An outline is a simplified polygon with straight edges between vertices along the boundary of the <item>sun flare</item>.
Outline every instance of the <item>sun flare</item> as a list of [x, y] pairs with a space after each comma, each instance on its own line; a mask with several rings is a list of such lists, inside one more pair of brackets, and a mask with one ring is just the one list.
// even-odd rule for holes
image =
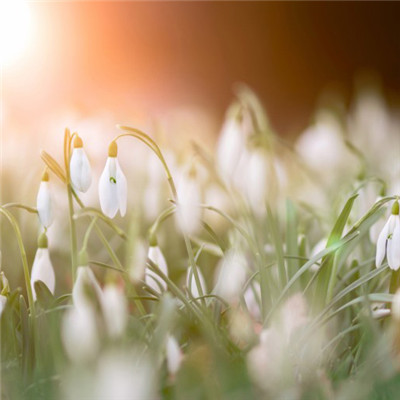
[[22, 0], [0, 0], [0, 62], [2, 66], [11, 64], [19, 57], [21, 56], [25, 48], [27, 47], [30, 37], [32, 25], [31, 11], [27, 2]]

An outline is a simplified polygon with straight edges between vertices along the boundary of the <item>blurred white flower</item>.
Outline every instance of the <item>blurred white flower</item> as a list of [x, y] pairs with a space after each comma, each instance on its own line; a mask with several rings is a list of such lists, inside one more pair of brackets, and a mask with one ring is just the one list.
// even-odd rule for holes
[[140, 238], [136, 238], [131, 245], [132, 247], [132, 252], [130, 256], [129, 270], [129, 274], [130, 278], [133, 282], [137, 282], [143, 280], [145, 272], [148, 253], [148, 244], [144, 240]]
[[245, 143], [245, 136], [242, 130], [241, 124], [237, 116], [229, 117], [225, 122], [223, 126], [218, 140], [216, 152], [217, 162], [218, 169], [219, 169], [223, 178], [228, 179], [232, 179], [237, 168]]
[[110, 218], [114, 218], [114, 217], [119, 209], [121, 216], [125, 216], [127, 205], [127, 181], [119, 165], [117, 157], [117, 145], [114, 140], [109, 146], [107, 162], [99, 181], [99, 196], [101, 208], [104, 214]]
[[55, 286], [55, 275], [53, 267], [50, 259], [47, 240], [46, 234], [42, 233], [39, 237], [38, 243], [38, 247], [33, 263], [31, 274], [31, 284], [33, 295], [34, 300], [36, 300], [36, 292], [34, 287], [34, 283], [39, 280], [43, 282], [48, 288], [52, 294], [54, 294]]
[[229, 303], [237, 301], [241, 290], [245, 282], [247, 271], [247, 263], [244, 254], [239, 250], [232, 248], [226, 252], [222, 260], [220, 260], [217, 271], [216, 280], [216, 284], [214, 290], [215, 293], [224, 299]]
[[392, 212], [389, 218], [381, 232], [378, 239], [376, 251], [376, 267], [379, 268], [384, 260], [386, 254], [389, 267], [393, 270], [398, 270], [400, 267], [400, 223], [399, 206], [399, 202], [396, 200], [393, 204], [392, 208]]
[[74, 306], [80, 310], [93, 310], [97, 306], [101, 306], [103, 301], [103, 293], [101, 288], [93, 272], [89, 266], [79, 266], [77, 269], [77, 275], [76, 280], [73, 287], [72, 293], [72, 297]]
[[[145, 277], [145, 282], [150, 288], [159, 293], [163, 290], [167, 290], [167, 285], [165, 281], [159, 276], [149, 268], [146, 268]], [[155, 264], [156, 264], [163, 273], [168, 276], [168, 269], [166, 261], [163, 255], [161, 250], [158, 245], [154, 246], [150, 246], [148, 252], [148, 258]]]
[[49, 175], [46, 169], [42, 176], [37, 197], [37, 209], [40, 222], [43, 227], [48, 228], [51, 224], [53, 220], [52, 199], [51, 192], [49, 186]]
[[[186, 283], [189, 293], [191, 294], [193, 298], [197, 298], [201, 296], [200, 295], [194, 274], [192, 266], [188, 266], [190, 267], [187, 270]], [[207, 294], [206, 285], [204, 277], [199, 268], [197, 266], [197, 270], [201, 288], [203, 293], [203, 295]]]
[[183, 355], [178, 343], [174, 337], [168, 334], [166, 341], [166, 353], [167, 367], [168, 371], [171, 375], [175, 375], [179, 369], [183, 358]]
[[201, 200], [201, 193], [199, 184], [196, 180], [196, 174], [193, 168], [189, 171], [182, 171], [177, 182], [177, 188], [178, 200], [176, 212], [176, 221], [178, 226], [181, 230], [189, 235], [195, 234], [199, 230], [201, 223], [202, 210], [200, 206]]
[[247, 288], [244, 294], [244, 299], [248, 310], [251, 316], [256, 320], [261, 320], [260, 300], [261, 302], [261, 290], [259, 282], [254, 280]]
[[3, 295], [0, 295], [0, 318], [2, 314], [6, 305], [7, 301], [7, 297]]
[[398, 321], [400, 320], [400, 289], [398, 289], [395, 294], [393, 299], [392, 306], [392, 314], [394, 318]]
[[65, 312], [63, 319], [61, 329], [61, 336], [65, 350], [70, 359], [75, 362], [78, 363], [93, 359], [97, 354], [99, 347], [98, 328], [96, 320], [96, 315], [93, 309], [84, 307], [84, 308], [73, 307]]
[[106, 285], [103, 291], [102, 303], [103, 311], [107, 329], [110, 336], [115, 338], [122, 335], [126, 327], [128, 314], [127, 303], [123, 291], [113, 284], [108, 284], [110, 285]]
[[74, 147], [71, 158], [70, 163], [70, 176], [73, 187], [77, 190], [81, 192], [85, 192], [89, 189], [92, 180], [90, 163], [83, 148], [83, 143], [81, 138], [77, 136], [74, 141]]

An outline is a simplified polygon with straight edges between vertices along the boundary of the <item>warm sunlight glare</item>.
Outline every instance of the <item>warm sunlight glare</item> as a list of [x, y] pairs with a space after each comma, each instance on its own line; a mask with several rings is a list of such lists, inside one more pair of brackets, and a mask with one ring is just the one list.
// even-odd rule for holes
[[31, 11], [27, 2], [22, 0], [0, 0], [0, 62], [2, 66], [7, 66], [13, 62], [22, 54], [28, 43], [30, 37], [31, 27]]

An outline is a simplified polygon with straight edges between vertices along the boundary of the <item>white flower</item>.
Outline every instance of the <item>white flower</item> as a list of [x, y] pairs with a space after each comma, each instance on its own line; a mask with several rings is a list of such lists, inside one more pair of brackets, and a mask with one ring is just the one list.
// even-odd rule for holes
[[101, 306], [103, 301], [103, 293], [101, 288], [93, 272], [89, 266], [79, 266], [77, 269], [77, 277], [73, 287], [72, 293], [72, 297], [74, 306], [80, 310], [92, 310], [96, 305], [96, 303]]
[[232, 248], [226, 253], [224, 257], [219, 263], [216, 286], [215, 287], [215, 293], [220, 296], [228, 302], [237, 301], [241, 290], [245, 282], [247, 271], [247, 262], [242, 252]]
[[61, 327], [61, 335], [64, 347], [70, 359], [75, 362], [80, 363], [94, 358], [97, 353], [99, 346], [98, 329], [96, 321], [96, 317], [92, 309], [88, 308], [79, 308], [74, 306], [65, 313]]
[[104, 214], [110, 218], [114, 218], [114, 217], [119, 209], [121, 216], [125, 216], [127, 205], [127, 181], [119, 165], [117, 158], [117, 144], [113, 141], [109, 147], [107, 162], [99, 181], [99, 196], [101, 208]]
[[53, 220], [52, 202], [52, 198], [49, 186], [49, 176], [47, 170], [43, 173], [37, 196], [37, 209], [40, 222], [44, 228], [48, 228], [51, 224]]
[[170, 335], [168, 335], [166, 342], [166, 351], [167, 367], [168, 371], [171, 375], [175, 375], [179, 369], [180, 366], [182, 361], [183, 355], [178, 343], [174, 337]]
[[92, 180], [90, 163], [83, 148], [83, 144], [81, 139], [78, 135], [74, 141], [74, 147], [71, 158], [70, 163], [70, 174], [71, 182], [74, 188], [81, 192], [85, 192], [89, 189]]
[[[200, 297], [200, 295], [193, 270], [191, 266], [187, 269], [187, 273], [186, 284], [189, 292], [194, 297], [192, 298], [196, 298]], [[205, 280], [199, 268], [197, 266], [197, 271], [200, 283], [201, 288], [204, 296], [207, 293]]]
[[398, 270], [400, 267], [400, 224], [399, 205], [398, 201], [395, 201], [392, 207], [392, 213], [389, 218], [381, 232], [378, 239], [376, 253], [376, 267], [379, 268], [384, 260], [386, 254], [389, 267], [393, 270]]
[[6, 305], [7, 301], [7, 297], [3, 295], [0, 295], [0, 318], [2, 314]]
[[217, 146], [217, 164], [221, 173], [224, 178], [231, 178], [233, 177], [243, 150], [245, 143], [245, 137], [240, 122], [236, 116], [235, 117], [227, 119], [224, 124], [221, 131]]
[[108, 285], [103, 289], [103, 294], [102, 303], [104, 316], [108, 332], [111, 337], [118, 337], [122, 335], [126, 327], [128, 314], [127, 313], [127, 305], [125, 297], [122, 291], [118, 289], [115, 285]]
[[47, 238], [44, 233], [40, 235], [38, 243], [38, 248], [34, 260], [31, 273], [31, 284], [33, 295], [34, 300], [36, 300], [36, 294], [34, 286], [35, 282], [40, 280], [46, 285], [52, 294], [54, 294], [55, 286], [55, 275], [53, 267], [50, 259], [49, 252], [47, 245]]
[[261, 291], [260, 284], [256, 281], [252, 280], [254, 281], [249, 285], [244, 294], [244, 299], [249, 312], [252, 317], [257, 320], [261, 320], [261, 312], [260, 307], [261, 295]]
[[[167, 285], [165, 281], [158, 275], [149, 268], [147, 268], [145, 275], [145, 283], [152, 289], [158, 293], [162, 290], [167, 290]], [[155, 264], [156, 264], [163, 273], [168, 276], [168, 269], [166, 261], [162, 253], [160, 248], [156, 245], [157, 246], [150, 246], [148, 252], [148, 258]]]
[[177, 189], [178, 199], [176, 214], [176, 221], [178, 226], [181, 230], [189, 235], [195, 234], [199, 230], [201, 222], [202, 210], [200, 206], [201, 200], [201, 194], [199, 184], [196, 180], [194, 170], [182, 172], [179, 180], [178, 181]]

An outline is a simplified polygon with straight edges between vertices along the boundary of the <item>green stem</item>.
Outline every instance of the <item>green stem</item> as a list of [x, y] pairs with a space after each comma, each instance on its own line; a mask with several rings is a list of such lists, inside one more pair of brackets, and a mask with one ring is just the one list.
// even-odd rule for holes
[[2, 207], [0, 207], [0, 211], [8, 220], [12, 226], [14, 230], [16, 236], [19, 249], [22, 261], [25, 281], [28, 298], [28, 302], [30, 311], [32, 315], [35, 315], [35, 311], [34, 304], [32, 289], [30, 281], [30, 275], [28, 263], [25, 248], [23, 242], [21, 233], [16, 220], [14, 216], [10, 212], [6, 210]]
[[400, 270], [393, 270], [392, 272], [389, 289], [389, 293], [391, 294], [395, 294], [397, 290], [400, 286]]
[[[72, 193], [71, 183], [67, 183], [67, 192], [68, 196], [69, 214], [70, 233], [71, 253], [71, 265], [72, 281], [75, 282], [75, 279], [77, 267], [77, 247], [76, 228], [75, 221], [73, 217], [74, 213]], [[69, 181], [69, 175], [68, 178]]]

